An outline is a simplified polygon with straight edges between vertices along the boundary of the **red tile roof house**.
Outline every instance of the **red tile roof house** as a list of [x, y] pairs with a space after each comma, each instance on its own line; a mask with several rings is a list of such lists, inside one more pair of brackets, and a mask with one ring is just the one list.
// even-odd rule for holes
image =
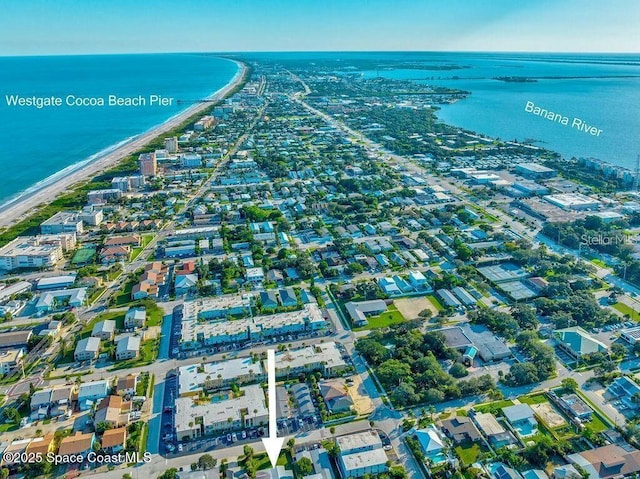
[[101, 442], [102, 448], [104, 450], [111, 453], [117, 453], [121, 451], [125, 448], [126, 444], [127, 436], [127, 427], [120, 427], [115, 429], [111, 429], [104, 432]]
[[92, 450], [95, 440], [95, 433], [86, 433], [76, 432], [74, 435], [63, 438], [60, 443], [58, 454], [61, 455], [81, 455], [85, 457]]

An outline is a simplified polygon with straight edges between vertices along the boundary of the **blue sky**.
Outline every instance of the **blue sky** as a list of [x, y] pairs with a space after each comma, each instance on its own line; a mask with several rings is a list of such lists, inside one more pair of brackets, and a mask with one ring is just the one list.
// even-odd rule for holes
[[90, 0], [5, 0], [0, 18], [0, 55], [16, 55], [194, 51], [210, 51], [405, 50], [636, 52], [640, 51], [640, 0], [418, 0]]

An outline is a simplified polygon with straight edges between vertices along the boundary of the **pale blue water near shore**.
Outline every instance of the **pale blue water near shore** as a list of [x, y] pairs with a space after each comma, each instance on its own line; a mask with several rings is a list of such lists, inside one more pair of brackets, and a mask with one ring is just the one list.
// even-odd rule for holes
[[[640, 55], [465, 53], [405, 53], [407, 59], [427, 65], [458, 65], [466, 68], [450, 70], [410, 69], [396, 70], [382, 69], [364, 72], [369, 77], [378, 75], [390, 78], [411, 80], [470, 91], [469, 97], [453, 104], [443, 106], [437, 115], [443, 122], [506, 140], [538, 139], [537, 144], [558, 152], [567, 157], [594, 157], [634, 170], [640, 149]], [[570, 125], [565, 126], [524, 111], [528, 100], [536, 105], [567, 117]], [[592, 136], [571, 127], [574, 116], [602, 130], [599, 136]], [[537, 80], [534, 82], [504, 82], [495, 77], [525, 77]]]
[[[229, 60], [200, 54], [158, 54], [154, 55], [106, 55], [84, 56], [18, 57], [0, 57], [0, 142], [0, 162], [4, 182], [0, 182], [0, 205], [36, 184], [49, 181], [63, 170], [68, 171], [78, 164], [107, 151], [165, 121], [192, 105], [193, 101], [205, 98], [229, 83], [238, 71], [237, 65]], [[5, 95], [65, 96], [71, 94], [81, 97], [106, 97], [111, 94], [123, 97], [158, 95], [175, 98], [172, 106], [118, 107], [75, 107], [41, 108], [7, 106]], [[177, 100], [186, 101], [178, 105]]]

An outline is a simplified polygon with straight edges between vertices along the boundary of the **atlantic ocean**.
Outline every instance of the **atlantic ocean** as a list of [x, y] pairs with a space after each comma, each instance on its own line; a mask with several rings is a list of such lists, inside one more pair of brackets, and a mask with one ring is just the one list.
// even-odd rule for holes
[[[16, 57], [0, 57], [0, 136], [0, 160], [3, 181], [0, 181], [0, 204], [34, 189], [35, 185], [46, 183], [124, 142], [160, 124], [227, 85], [238, 72], [237, 64], [229, 60], [205, 54], [146, 54], [142, 55], [111, 55]], [[70, 95], [79, 98], [108, 98], [109, 94], [121, 98], [150, 97], [154, 95], [173, 99], [170, 105], [151, 104], [136, 106], [69, 106], [64, 100]], [[20, 95], [26, 97], [58, 97], [64, 99], [60, 107], [11, 106], [7, 104], [7, 95]]]

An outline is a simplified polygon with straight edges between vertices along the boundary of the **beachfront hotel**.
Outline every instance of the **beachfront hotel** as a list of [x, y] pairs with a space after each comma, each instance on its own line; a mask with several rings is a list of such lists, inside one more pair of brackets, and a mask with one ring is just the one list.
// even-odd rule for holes
[[157, 176], [157, 162], [155, 152], [149, 152], [140, 154], [138, 162], [140, 173], [143, 177], [150, 176]]

